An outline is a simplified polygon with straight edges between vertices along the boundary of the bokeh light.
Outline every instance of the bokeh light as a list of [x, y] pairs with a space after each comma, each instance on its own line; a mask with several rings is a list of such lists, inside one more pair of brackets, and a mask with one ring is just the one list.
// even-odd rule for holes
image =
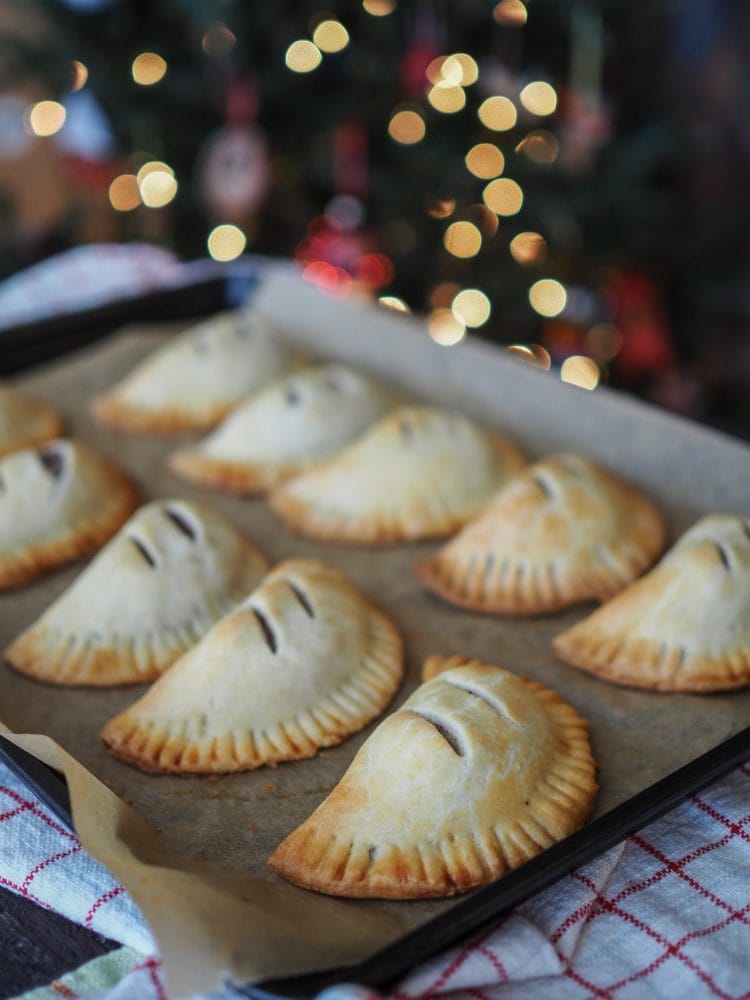
[[456, 317], [450, 309], [446, 308], [434, 309], [427, 317], [427, 326], [429, 335], [434, 341], [442, 346], [451, 346], [457, 344], [465, 337], [466, 331], [464, 323]]
[[514, 104], [509, 98], [502, 96], [494, 96], [486, 99], [479, 107], [478, 114], [481, 122], [488, 128], [494, 131], [507, 131], [515, 126], [517, 119], [517, 112]]
[[132, 211], [141, 204], [141, 197], [137, 177], [132, 174], [123, 174], [114, 178], [109, 187], [108, 191], [110, 202], [115, 210], [122, 212]]
[[478, 64], [472, 56], [466, 53], [460, 52], [448, 56], [443, 64], [442, 70], [444, 78], [465, 87], [470, 86], [477, 81], [479, 74]]
[[623, 342], [623, 335], [616, 326], [606, 323], [602, 323], [594, 326], [587, 332], [584, 343], [587, 350], [595, 357], [604, 362], [612, 361], [620, 352]]
[[400, 298], [396, 296], [385, 295], [378, 298], [378, 303], [383, 306], [397, 312], [410, 313], [411, 311], [407, 304]]
[[56, 134], [64, 125], [66, 118], [66, 112], [64, 106], [56, 101], [44, 100], [38, 102], [27, 109], [25, 120], [28, 131], [39, 137], [46, 137]]
[[71, 91], [76, 92], [82, 89], [85, 85], [88, 79], [89, 73], [88, 67], [82, 62], [78, 60], [73, 60], [71, 64], [72, 72], [72, 81], [70, 87]]
[[202, 39], [202, 47], [204, 52], [211, 57], [220, 58], [228, 54], [235, 47], [237, 39], [233, 32], [225, 25], [221, 23], [217, 23], [210, 28], [204, 35]]
[[567, 294], [565, 288], [559, 281], [552, 279], [541, 279], [532, 285], [529, 291], [529, 300], [532, 307], [539, 315], [546, 317], [554, 317], [558, 315], [564, 310], [567, 299]]
[[458, 221], [449, 225], [444, 235], [444, 246], [452, 255], [461, 258], [469, 258], [475, 256], [481, 248], [482, 238], [480, 231], [473, 223], [466, 221]]
[[389, 134], [396, 142], [406, 145], [416, 144], [422, 140], [426, 133], [426, 127], [423, 119], [417, 112], [409, 110], [402, 110], [397, 112], [392, 116], [388, 128]]
[[538, 116], [546, 116], [554, 113], [557, 106], [557, 94], [555, 90], [549, 83], [542, 81], [533, 81], [525, 86], [521, 91], [519, 96], [522, 104], [529, 112]]
[[313, 34], [313, 43], [322, 51], [328, 53], [335, 53], [344, 49], [350, 40], [348, 31], [340, 21], [333, 19], [327, 19], [318, 24]]
[[442, 282], [431, 289], [428, 300], [431, 309], [451, 308], [450, 307], [455, 297], [461, 289], [461, 286], [454, 282]]
[[549, 353], [542, 345], [536, 344], [525, 345], [519, 344], [511, 345], [507, 348], [508, 352], [516, 358], [533, 367], [539, 368], [543, 370], [549, 371], [551, 367], [551, 357]]
[[432, 200], [429, 204], [427, 210], [428, 214], [435, 218], [447, 218], [455, 211], [456, 202], [455, 198], [449, 197], [439, 197]]
[[447, 86], [439, 84], [432, 87], [427, 94], [427, 98], [431, 106], [436, 110], [445, 114], [453, 114], [459, 112], [465, 107], [466, 101], [466, 96], [465, 92], [461, 86], [455, 85]]
[[513, 258], [519, 264], [527, 266], [539, 263], [546, 259], [547, 253], [547, 244], [542, 235], [532, 231], [525, 231], [516, 235], [510, 242], [510, 251]]
[[150, 86], [159, 82], [167, 72], [167, 63], [163, 57], [153, 52], [141, 52], [133, 61], [131, 68], [133, 80], [141, 86]]
[[396, 7], [396, 0], [362, 0], [363, 9], [370, 15], [378, 17], [385, 17], [392, 13]]
[[467, 288], [458, 293], [453, 300], [451, 307], [454, 316], [468, 327], [475, 328], [481, 326], [488, 320], [491, 313], [491, 303], [486, 294], [477, 288]]
[[285, 65], [294, 72], [302, 74], [311, 72], [319, 66], [322, 60], [321, 52], [312, 41], [301, 39], [290, 44], [285, 55]]
[[178, 185], [171, 170], [163, 169], [155, 169], [150, 171], [139, 180], [139, 187], [140, 195], [144, 205], [151, 208], [160, 208], [170, 203], [174, 198], [177, 192]]
[[599, 366], [592, 358], [581, 355], [575, 355], [566, 359], [561, 366], [560, 376], [563, 381], [591, 391], [599, 384], [601, 373]]
[[482, 196], [487, 207], [497, 214], [503, 216], [512, 216], [519, 212], [523, 204], [523, 192], [518, 183], [509, 178], [499, 178], [492, 181], [484, 188]]
[[515, 148], [516, 153], [522, 153], [535, 163], [542, 164], [551, 164], [557, 159], [559, 152], [559, 143], [556, 137], [550, 132], [546, 130], [535, 130], [527, 135]]
[[497, 146], [490, 143], [479, 143], [471, 148], [464, 159], [468, 169], [473, 175], [481, 179], [489, 179], [497, 177], [502, 173], [505, 163], [503, 154]]
[[213, 259], [219, 261], [229, 261], [233, 260], [242, 254], [246, 246], [247, 240], [245, 234], [236, 225], [222, 224], [217, 226], [212, 230], [207, 239], [208, 252]]
[[520, 0], [502, 0], [495, 7], [493, 11], [493, 18], [499, 24], [506, 27], [521, 27], [526, 23], [528, 14], [525, 4]]

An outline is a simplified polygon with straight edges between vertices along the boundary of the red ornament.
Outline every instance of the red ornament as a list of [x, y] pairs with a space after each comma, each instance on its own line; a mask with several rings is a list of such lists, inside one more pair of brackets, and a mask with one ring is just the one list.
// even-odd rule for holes
[[605, 294], [611, 305], [613, 321], [622, 334], [622, 346], [617, 358], [618, 371], [623, 375], [634, 378], [659, 375], [674, 366], [676, 357], [659, 288], [647, 275], [637, 271], [622, 271], [613, 273], [605, 288]]

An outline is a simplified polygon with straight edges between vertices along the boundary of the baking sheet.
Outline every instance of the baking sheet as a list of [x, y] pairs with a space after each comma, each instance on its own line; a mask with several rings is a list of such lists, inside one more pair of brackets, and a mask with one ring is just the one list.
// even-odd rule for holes
[[[552, 686], [589, 719], [600, 788], [595, 815], [600, 815], [745, 727], [750, 721], [750, 691], [707, 696], [653, 694], [618, 688], [556, 662], [549, 647], [551, 637], [587, 612], [586, 607], [545, 619], [502, 620], [452, 608], [422, 590], [410, 571], [413, 562], [438, 548], [436, 543], [375, 550], [314, 545], [288, 533], [262, 500], [239, 499], [188, 486], [166, 469], [165, 458], [175, 442], [120, 435], [96, 425], [86, 413], [86, 399], [123, 375], [168, 332], [131, 331], [21, 381], [20, 385], [63, 408], [71, 432], [128, 466], [148, 499], [158, 496], [195, 497], [212, 504], [246, 532], [275, 561], [293, 555], [321, 556], [343, 569], [395, 620], [406, 638], [408, 674], [392, 706], [399, 705], [417, 684], [422, 659], [431, 652], [462, 653], [497, 663]], [[447, 350], [431, 343], [418, 322], [347, 302], [333, 302], [282, 270], [262, 286], [257, 305], [299, 346], [320, 357], [345, 360], [387, 378], [419, 398], [454, 407], [513, 436], [534, 457], [560, 449], [583, 451], [638, 485], [665, 507], [673, 539], [702, 513], [716, 509], [747, 513], [750, 506], [750, 447], [601, 389], [591, 393], [561, 384], [553, 374], [529, 370], [489, 345], [467, 342]], [[49, 734], [162, 832], [166, 848], [274, 883], [280, 878], [264, 867], [274, 846], [320, 802], [374, 726], [310, 760], [239, 775], [193, 778], [147, 776], [106, 756], [97, 735], [104, 722], [138, 697], [144, 689], [76, 690], [49, 688], [1, 666], [0, 715], [14, 730]], [[36, 617], [81, 571], [79, 564], [0, 598], [0, 641], [4, 645]], [[403, 932], [456, 905], [450, 900], [419, 903], [351, 903]], [[335, 961], [321, 944], [319, 967]], [[296, 970], [281, 963], [274, 975]]]

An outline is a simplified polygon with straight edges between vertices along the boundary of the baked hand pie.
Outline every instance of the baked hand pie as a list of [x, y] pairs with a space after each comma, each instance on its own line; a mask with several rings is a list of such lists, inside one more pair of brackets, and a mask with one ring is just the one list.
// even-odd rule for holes
[[497, 667], [455, 656], [445, 663], [445, 669], [419, 687], [398, 711], [383, 720], [357, 753], [348, 770], [317, 810], [279, 845], [270, 858], [268, 864], [297, 885], [334, 895], [401, 899], [449, 896], [494, 880], [576, 830], [589, 816], [597, 788], [585, 721], [550, 689]]
[[750, 683], [750, 520], [727, 514], [710, 514], [689, 529], [649, 574], [638, 580], [590, 615], [555, 638], [553, 645], [558, 656], [567, 663], [619, 684], [662, 691], [709, 692], [741, 687]]
[[315, 755], [320, 748], [337, 744], [378, 715], [393, 695], [402, 676], [402, 644], [397, 629], [384, 614], [374, 608], [341, 572], [321, 562], [293, 558], [278, 565], [248, 598], [221, 620], [132, 706], [108, 722], [101, 735], [111, 754], [148, 772], [207, 773], [239, 771]]
[[502, 435], [481, 429], [459, 414], [427, 407], [403, 407], [390, 414], [338, 455], [281, 485], [270, 496], [270, 504], [292, 530], [319, 540], [370, 544], [391, 543], [449, 535], [478, 512], [496, 490], [526, 462], [519, 450]]
[[221, 516], [205, 506], [180, 500], [159, 500], [140, 508], [73, 583], [31, 626], [6, 649], [4, 656], [13, 668], [38, 680], [61, 685], [113, 686], [154, 680], [223, 616], [249, 593], [267, 569], [266, 559]]
[[453, 604], [483, 612], [521, 615], [553, 612], [581, 602], [607, 599], [651, 566], [664, 547], [665, 531], [663, 519], [654, 504], [623, 482], [578, 454], [553, 455], [523, 470], [494, 497], [484, 510], [434, 556], [417, 564], [415, 571], [426, 587]]
[[137, 494], [126, 474], [115, 465], [80, 442], [58, 439], [39, 446], [14, 452], [0, 460], [0, 588], [22, 584], [68, 561], [90, 555], [98, 550], [123, 524], [137, 506]]
[[62, 416], [49, 404], [28, 397], [6, 384], [0, 384], [0, 457], [16, 450], [52, 439], [62, 433], [63, 425]]
[[104, 423], [120, 430], [151, 433], [167, 433], [208, 430], [244, 398], [285, 374], [292, 366], [291, 354], [264, 321], [248, 310], [232, 313], [223, 313], [188, 329], [143, 359], [132, 372], [107, 392], [92, 398], [91, 409], [95, 416]]
[[171, 456], [170, 467], [188, 479], [233, 492], [244, 493], [263, 492], [315, 462], [328, 457], [356, 438], [370, 425], [383, 416], [394, 403], [393, 397], [384, 389], [363, 375], [340, 365], [325, 365], [288, 376], [240, 405], [205, 439], [193, 446], [179, 450]]

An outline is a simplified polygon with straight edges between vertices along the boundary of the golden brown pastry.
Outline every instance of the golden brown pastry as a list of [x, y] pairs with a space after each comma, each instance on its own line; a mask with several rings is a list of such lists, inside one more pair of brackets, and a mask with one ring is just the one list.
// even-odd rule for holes
[[205, 506], [180, 500], [159, 500], [140, 508], [65, 592], [5, 650], [5, 658], [13, 668], [38, 680], [61, 685], [113, 686], [154, 680], [215, 623], [250, 592], [268, 568], [265, 558], [221, 516]]
[[137, 493], [124, 471], [80, 442], [58, 439], [37, 447], [17, 451], [0, 460], [0, 588], [22, 584], [68, 561], [90, 555], [96, 551], [116, 532], [137, 506]]
[[28, 397], [6, 384], [0, 384], [0, 457], [16, 450], [52, 439], [62, 433], [63, 423], [61, 415], [50, 405]]
[[231, 492], [258, 493], [265, 491], [307, 467], [335, 453], [358, 436], [393, 405], [393, 397], [385, 389], [363, 375], [343, 366], [333, 364], [309, 369], [285, 378], [262, 391], [237, 408], [206, 439], [172, 454], [169, 466], [188, 479]]
[[91, 405], [92, 412], [101, 422], [120, 430], [149, 433], [168, 433], [209, 430], [243, 399], [285, 374], [292, 366], [291, 354], [265, 322], [251, 311], [221, 314], [190, 328], [147, 356], [132, 372], [108, 391], [93, 398]]
[[494, 880], [579, 828], [590, 814], [596, 788], [586, 723], [551, 690], [497, 667], [455, 656], [443, 664], [433, 664], [436, 675], [419, 687], [400, 709], [382, 721], [354, 758], [348, 770], [322, 804], [276, 848], [269, 861], [270, 866], [303, 887], [335, 895], [403, 899], [452, 895]]
[[553, 455], [523, 470], [494, 497], [484, 510], [434, 556], [416, 565], [415, 572], [427, 587], [451, 603], [477, 611], [518, 615], [548, 613], [590, 600], [606, 600], [651, 566], [664, 547], [665, 523], [653, 503], [619, 479], [578, 454]]
[[459, 414], [428, 407], [401, 407], [375, 425], [371, 430], [335, 457], [281, 485], [270, 496], [270, 504], [292, 530], [319, 540], [369, 544], [392, 543], [451, 534], [478, 512], [496, 490], [526, 462], [518, 449], [500, 434], [483, 430]]
[[320, 748], [337, 744], [379, 714], [395, 692], [402, 674], [402, 644], [397, 629], [384, 614], [372, 607], [344, 574], [322, 562], [293, 558], [278, 565], [251, 595], [219, 622], [133, 705], [110, 721], [101, 734], [106, 747], [115, 756], [148, 772], [205, 773], [240, 771], [314, 755]]
[[730, 514], [711, 514], [696, 522], [648, 575], [632, 584], [585, 619], [555, 638], [554, 651], [566, 662], [615, 683], [660, 691], [707, 692], [736, 688], [750, 684], [750, 522]]

